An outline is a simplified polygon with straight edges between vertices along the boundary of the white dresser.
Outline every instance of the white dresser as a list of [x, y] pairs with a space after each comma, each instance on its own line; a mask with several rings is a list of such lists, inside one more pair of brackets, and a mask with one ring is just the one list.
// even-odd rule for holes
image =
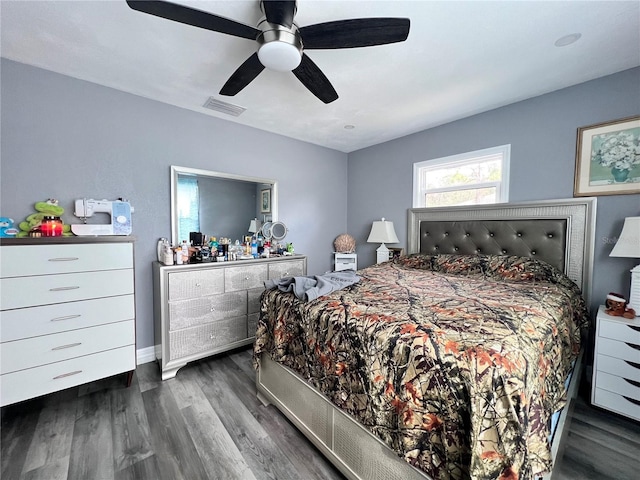
[[628, 319], [608, 315], [604, 313], [605, 307], [600, 306], [597, 316], [596, 334], [594, 358], [592, 396], [591, 401], [595, 405], [640, 421], [640, 318]]
[[54, 239], [3, 239], [0, 248], [0, 402], [2, 406], [125, 372], [128, 385], [136, 366], [133, 237], [94, 237], [87, 239], [80, 237], [61, 237]]
[[165, 266], [158, 262], [153, 263], [155, 333], [156, 355], [164, 380], [174, 377], [179, 369], [191, 361], [253, 343], [260, 309], [260, 300], [266, 279], [306, 275], [306, 257], [301, 255], [228, 262]]

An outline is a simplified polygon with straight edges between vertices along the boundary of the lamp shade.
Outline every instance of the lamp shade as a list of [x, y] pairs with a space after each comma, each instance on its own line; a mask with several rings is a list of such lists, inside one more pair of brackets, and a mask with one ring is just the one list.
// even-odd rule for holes
[[640, 258], [640, 217], [627, 217], [625, 220], [622, 231], [618, 240], [610, 254], [611, 257], [621, 257]]
[[376, 243], [398, 243], [399, 240], [395, 232], [393, 222], [386, 221], [383, 217], [381, 221], [374, 221], [372, 225], [371, 231], [367, 240], [367, 242]]
[[248, 232], [252, 233], [256, 233], [259, 229], [258, 225], [258, 221], [257, 218], [250, 220], [250, 225], [248, 229]]

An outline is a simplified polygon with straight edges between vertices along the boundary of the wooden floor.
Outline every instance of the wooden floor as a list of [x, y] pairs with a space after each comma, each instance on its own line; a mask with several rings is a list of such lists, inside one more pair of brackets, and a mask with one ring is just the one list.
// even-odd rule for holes
[[[1, 426], [1, 480], [65, 479], [91, 480], [130, 479], [204, 480], [263, 479], [285, 480], [344, 479], [273, 406], [264, 407], [257, 399], [250, 351], [246, 349], [194, 363], [180, 370], [176, 378], [161, 383], [157, 364], [151, 363], [138, 366], [131, 388], [124, 388], [125, 375], [118, 376], [3, 408]], [[575, 409], [564, 457], [557, 478], [564, 480], [629, 480], [637, 478], [640, 471], [640, 424], [589, 406], [583, 391]]]

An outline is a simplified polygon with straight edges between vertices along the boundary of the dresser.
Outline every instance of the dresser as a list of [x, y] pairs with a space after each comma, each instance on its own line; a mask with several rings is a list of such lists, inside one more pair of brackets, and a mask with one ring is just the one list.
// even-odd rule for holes
[[628, 319], [606, 315], [604, 306], [600, 306], [596, 320], [596, 333], [594, 357], [592, 395], [591, 402], [595, 405], [640, 421], [640, 318]]
[[357, 269], [357, 253], [346, 253], [334, 252], [334, 271], [354, 270], [355, 272]]
[[3, 406], [128, 371], [127, 385], [136, 367], [133, 237], [59, 237], [54, 239], [2, 239], [0, 246], [0, 402]]
[[163, 380], [173, 378], [179, 369], [189, 362], [218, 353], [253, 343], [260, 309], [260, 301], [266, 279], [306, 275], [306, 257], [301, 255], [288, 256], [226, 262], [166, 266], [158, 262], [153, 263], [155, 335], [156, 353]]

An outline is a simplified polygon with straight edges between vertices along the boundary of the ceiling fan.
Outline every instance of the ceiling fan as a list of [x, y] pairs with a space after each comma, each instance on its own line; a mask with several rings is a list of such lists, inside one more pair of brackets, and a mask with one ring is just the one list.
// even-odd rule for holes
[[340, 20], [300, 27], [293, 21], [297, 10], [296, 1], [259, 0], [264, 17], [258, 23], [257, 28], [210, 13], [165, 1], [127, 0], [128, 5], [134, 10], [205, 29], [256, 41], [259, 49], [245, 61], [231, 76], [220, 91], [220, 95], [233, 96], [242, 90], [266, 68], [278, 71], [292, 71], [305, 87], [326, 104], [336, 100], [339, 96], [327, 78], [316, 64], [306, 55], [305, 50], [354, 48], [388, 44], [405, 41], [409, 34], [410, 20], [405, 18], [365, 18]]

